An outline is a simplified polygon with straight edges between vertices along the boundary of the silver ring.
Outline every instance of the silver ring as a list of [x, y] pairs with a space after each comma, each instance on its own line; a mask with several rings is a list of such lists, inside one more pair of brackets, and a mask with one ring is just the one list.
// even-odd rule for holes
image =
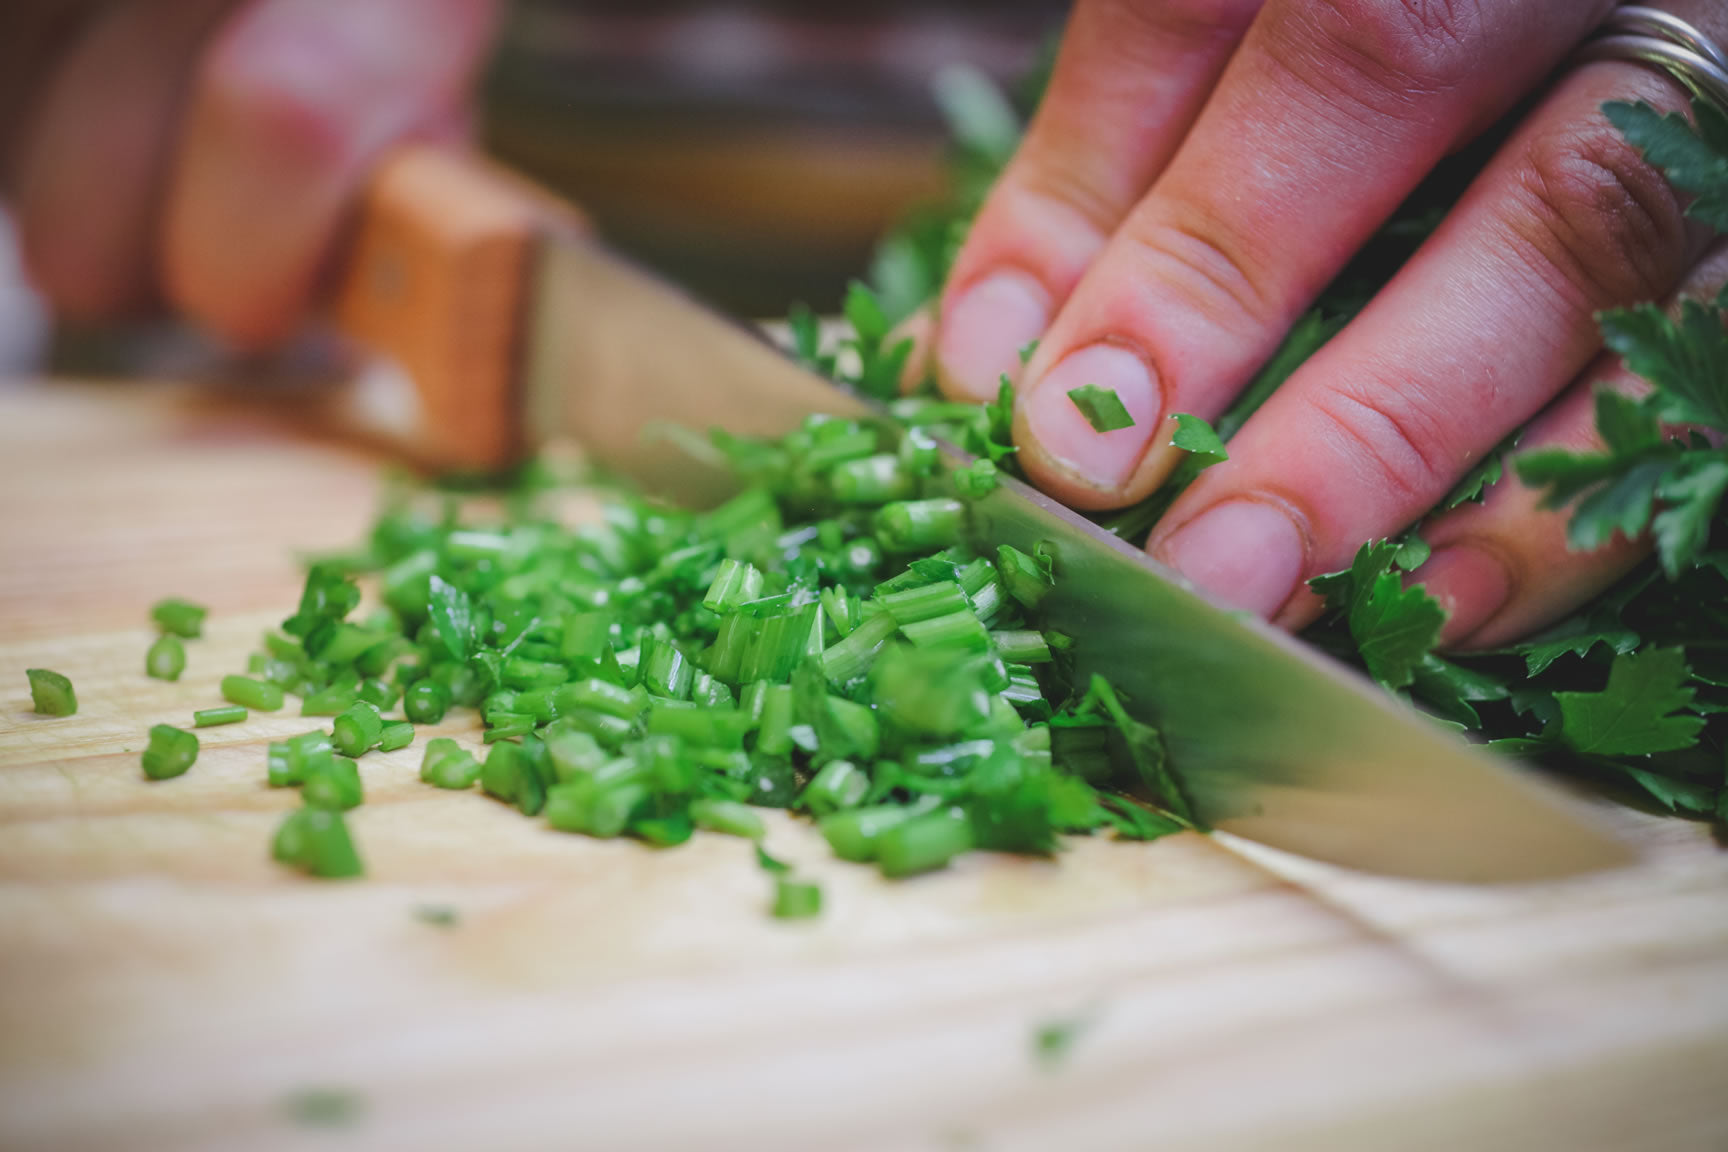
[[1644, 64], [1661, 69], [1685, 87], [1695, 97], [1711, 104], [1728, 118], [1728, 53], [1693, 25], [1667, 12], [1637, 5], [1624, 5], [1614, 10], [1589, 41], [1580, 47], [1575, 58], [1578, 62], [1623, 61]]

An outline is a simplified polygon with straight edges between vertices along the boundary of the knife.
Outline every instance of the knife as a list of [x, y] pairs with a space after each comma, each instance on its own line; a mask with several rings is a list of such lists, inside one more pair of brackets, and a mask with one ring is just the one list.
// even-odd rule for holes
[[[571, 207], [478, 158], [409, 146], [381, 163], [363, 200], [353, 253], [338, 289], [337, 325], [396, 367], [362, 376], [355, 391], [363, 419], [444, 466], [496, 468], [550, 437], [575, 436], [594, 460], [660, 493], [694, 505], [712, 504], [732, 491], [732, 477], [653, 429], [668, 423], [745, 435], [783, 435], [813, 412], [875, 419], [872, 406], [787, 359], [759, 335], [708, 310], [603, 248]], [[1077, 674], [1106, 674], [1137, 717], [1157, 727], [1197, 816], [1206, 824], [1261, 843], [1365, 871], [1446, 881], [1503, 882], [1558, 877], [1627, 864], [1633, 854], [1562, 789], [1450, 735], [1355, 672], [1278, 630], [1213, 603], [1168, 569], [1021, 483], [1009, 480], [972, 506], [972, 528], [981, 542], [1052, 550], [1058, 584], [1041, 606], [1044, 626], [1071, 636]]]

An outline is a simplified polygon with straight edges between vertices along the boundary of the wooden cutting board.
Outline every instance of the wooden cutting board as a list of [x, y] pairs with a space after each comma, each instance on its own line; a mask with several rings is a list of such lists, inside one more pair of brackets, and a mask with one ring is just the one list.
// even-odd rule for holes
[[[1532, 888], [1472, 889], [1367, 878], [1226, 840], [1184, 835], [1148, 845], [1077, 841], [1055, 862], [976, 856], [941, 874], [895, 884], [831, 859], [810, 827], [773, 821], [770, 846], [820, 877], [829, 907], [819, 922], [782, 924], [765, 916], [768, 885], [739, 841], [706, 836], [671, 852], [557, 834], [479, 796], [434, 792], [414, 780], [420, 745], [364, 760], [368, 802], [352, 821], [370, 876], [358, 883], [309, 882], [269, 863], [267, 838], [291, 796], [264, 787], [263, 743], [310, 726], [291, 714], [208, 731], [192, 773], [157, 785], [141, 779], [137, 753], [150, 723], [186, 720], [297, 595], [296, 550], [343, 546], [365, 528], [378, 485], [379, 464], [361, 452], [293, 434], [268, 405], [184, 387], [31, 382], [0, 391], [0, 1149], [20, 1149], [1110, 1149], [1728, 1149], [1728, 860], [1702, 827], [1615, 811], [1611, 817], [1648, 850], [1639, 869]], [[208, 602], [213, 620], [177, 686], [142, 676], [148, 605], [165, 594]], [[72, 676], [81, 704], [76, 718], [34, 717], [22, 669], [41, 664]], [[1077, 1021], [1065, 1059], [1036, 1058], [1040, 1027]], [[307, 1092], [348, 1109], [337, 1126], [309, 1124]], [[451, 926], [421, 918], [428, 904], [455, 910]]]

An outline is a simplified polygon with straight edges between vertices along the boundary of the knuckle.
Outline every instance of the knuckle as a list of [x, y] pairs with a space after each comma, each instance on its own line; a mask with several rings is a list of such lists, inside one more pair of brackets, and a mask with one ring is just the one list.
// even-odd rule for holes
[[1313, 0], [1300, 6], [1301, 15], [1278, 24], [1269, 49], [1274, 60], [1300, 81], [1331, 99], [1342, 97], [1380, 114], [1405, 112], [1423, 97], [1453, 90], [1467, 82], [1482, 39], [1484, 22], [1478, 0]]
[[1123, 233], [1135, 249], [1137, 261], [1151, 280], [1169, 288], [1223, 330], [1255, 329], [1272, 324], [1282, 313], [1250, 269], [1268, 265], [1248, 250], [1244, 238], [1233, 236], [1212, 218], [1196, 215], [1176, 215], [1161, 221], [1128, 229]]
[[1448, 465], [1446, 428], [1438, 413], [1428, 410], [1407, 391], [1381, 385], [1370, 391], [1353, 387], [1326, 388], [1311, 400], [1312, 409], [1322, 423], [1322, 437], [1352, 461], [1362, 484], [1389, 487], [1402, 505], [1417, 511], [1427, 508], [1453, 482], [1455, 469]]
[[1514, 227], [1539, 258], [1538, 267], [1583, 310], [1666, 295], [1680, 274], [1687, 244], [1682, 202], [1661, 175], [1606, 121], [1595, 117], [1586, 126], [1565, 132], [1544, 132], [1529, 144], [1518, 187], [1522, 198]]
[[1078, 166], [1060, 163], [1041, 155], [1029, 154], [1014, 164], [1011, 177], [1003, 183], [1003, 190], [1011, 200], [1013, 217], [1024, 222], [1027, 229], [1055, 228], [1064, 232], [1077, 223], [1082, 233], [1103, 237], [1114, 231], [1120, 221], [1123, 208], [1105, 189], [1100, 181], [1088, 179]]

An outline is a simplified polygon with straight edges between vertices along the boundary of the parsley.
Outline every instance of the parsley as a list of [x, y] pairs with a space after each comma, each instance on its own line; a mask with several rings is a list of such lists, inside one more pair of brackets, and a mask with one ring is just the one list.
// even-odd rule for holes
[[1067, 395], [1095, 431], [1102, 433], [1132, 427], [1135, 422], [1115, 391], [1091, 384], [1087, 384], [1069, 391]]
[[1370, 675], [1390, 689], [1405, 688], [1436, 643], [1446, 616], [1442, 607], [1420, 587], [1406, 588], [1392, 564], [1405, 547], [1395, 540], [1365, 543], [1359, 550], [1350, 569], [1317, 577], [1309, 584], [1326, 598], [1328, 607], [1341, 615]]
[[1188, 452], [1188, 459], [1194, 462], [1196, 472], [1228, 459], [1228, 453], [1221, 438], [1207, 421], [1191, 414], [1179, 413], [1170, 418], [1177, 423], [1177, 431], [1172, 435], [1171, 444]]
[[1555, 694], [1561, 717], [1558, 735], [1571, 749], [1584, 755], [1637, 756], [1692, 747], [1705, 720], [1687, 711], [1696, 693], [1687, 685], [1690, 675], [1682, 650], [1670, 648], [1617, 655], [1611, 665], [1606, 687], [1596, 692], [1564, 692]]

